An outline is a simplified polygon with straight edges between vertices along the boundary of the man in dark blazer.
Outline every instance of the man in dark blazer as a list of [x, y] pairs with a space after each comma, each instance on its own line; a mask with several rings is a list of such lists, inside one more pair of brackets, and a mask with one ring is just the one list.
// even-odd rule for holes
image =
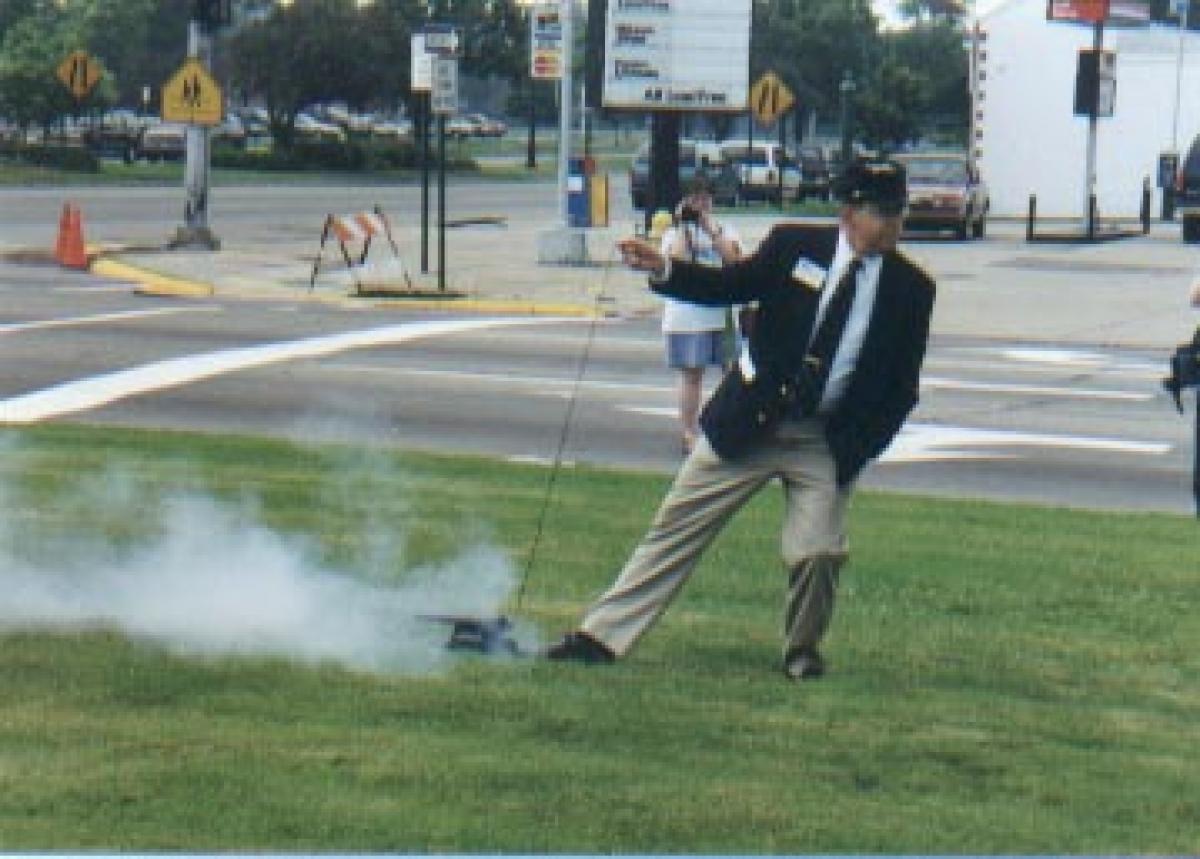
[[790, 574], [782, 665], [786, 676], [798, 680], [822, 676], [826, 665], [818, 648], [832, 615], [838, 574], [848, 555], [844, 516], [854, 482], [866, 464], [886, 449], [918, 401], [919, 373], [926, 347], [935, 292], [931, 278], [896, 249], [906, 197], [905, 174], [899, 163], [885, 159], [857, 159], [848, 166], [837, 188], [843, 203], [837, 227], [781, 223], [770, 232], [753, 256], [718, 270], [664, 258], [651, 243], [632, 238], [619, 243], [627, 265], [650, 274], [652, 289], [664, 295], [705, 305], [758, 304], [757, 317], [743, 354], [706, 404], [700, 421], [705, 436], [684, 464], [649, 530], [610, 589], [588, 611], [579, 627], [546, 652], [550, 659], [602, 663], [624, 656], [663, 612], [725, 522], [771, 479], [780, 478], [787, 499], [781, 547]]

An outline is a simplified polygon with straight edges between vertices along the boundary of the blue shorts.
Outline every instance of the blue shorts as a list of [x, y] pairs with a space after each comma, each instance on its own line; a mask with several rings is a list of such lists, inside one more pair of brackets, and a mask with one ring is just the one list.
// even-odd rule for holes
[[666, 338], [667, 364], [671, 369], [700, 368], [708, 366], [723, 366], [726, 362], [725, 331], [710, 331], [667, 333]]

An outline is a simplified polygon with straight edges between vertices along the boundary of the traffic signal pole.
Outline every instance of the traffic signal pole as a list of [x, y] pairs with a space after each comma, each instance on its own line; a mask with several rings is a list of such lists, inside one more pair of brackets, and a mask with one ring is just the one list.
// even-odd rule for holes
[[[210, 184], [210, 130], [206, 125], [188, 124], [185, 134], [185, 189], [184, 224], [179, 228], [170, 244], [171, 248], [183, 248], [217, 250], [221, 244], [208, 225], [208, 207]], [[197, 59], [207, 68], [211, 68], [212, 54], [212, 33], [210, 27], [193, 15], [188, 25], [188, 57]]]

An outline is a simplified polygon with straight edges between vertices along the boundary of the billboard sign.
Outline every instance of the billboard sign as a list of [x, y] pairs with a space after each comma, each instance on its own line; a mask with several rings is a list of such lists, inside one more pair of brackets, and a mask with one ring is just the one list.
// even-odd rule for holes
[[1150, 0], [1047, 0], [1047, 16], [1048, 20], [1093, 24], [1102, 22], [1106, 23], [1125, 24], [1147, 23], [1151, 20]]
[[410, 86], [412, 92], [430, 93], [432, 89], [433, 65], [433, 54], [429, 53], [426, 48], [425, 33], [417, 32], [411, 35], [411, 47]]
[[678, 110], [714, 112], [744, 112], [748, 103], [751, 0], [608, 0], [606, 27], [603, 107], [645, 110]]
[[535, 80], [555, 80], [562, 78], [562, 24], [560, 16], [560, 8], [558, 4], [540, 4], [533, 7], [531, 14], [531, 42], [530, 77]]

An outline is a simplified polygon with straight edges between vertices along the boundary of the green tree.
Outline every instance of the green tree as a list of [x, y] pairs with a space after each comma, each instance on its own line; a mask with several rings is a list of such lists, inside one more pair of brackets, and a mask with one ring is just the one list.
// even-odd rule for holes
[[86, 44], [85, 34], [86, 28], [81, 7], [40, 4], [33, 11], [8, 25], [0, 51], [0, 114], [23, 127], [39, 126], [48, 129], [62, 116], [84, 112], [111, 99], [112, 81], [106, 81], [81, 103], [77, 103], [57, 77], [56, 69], [70, 53]]
[[408, 33], [394, 7], [384, 5], [359, 9], [353, 0], [297, 0], [292, 6], [275, 9], [259, 20], [247, 24], [229, 38], [229, 62], [231, 79], [243, 92], [263, 98], [270, 117], [271, 130], [278, 142], [287, 148], [293, 141], [296, 115], [307, 107], [321, 102], [341, 100], [357, 108], [393, 100], [408, 83]]
[[751, 79], [755, 79], [765, 71], [772, 70], [781, 75], [797, 95], [802, 114], [833, 117], [840, 108], [840, 85], [847, 71], [857, 81], [865, 80], [879, 53], [878, 23], [867, 0], [773, 0], [755, 4], [751, 54]]
[[901, 14], [914, 19], [953, 24], [961, 20], [967, 13], [965, 0], [900, 0], [898, 7]]
[[927, 76], [893, 57], [887, 57], [878, 68], [870, 83], [858, 96], [858, 128], [860, 137], [869, 147], [888, 149], [918, 138], [922, 131], [923, 108], [927, 105], [929, 82]]

